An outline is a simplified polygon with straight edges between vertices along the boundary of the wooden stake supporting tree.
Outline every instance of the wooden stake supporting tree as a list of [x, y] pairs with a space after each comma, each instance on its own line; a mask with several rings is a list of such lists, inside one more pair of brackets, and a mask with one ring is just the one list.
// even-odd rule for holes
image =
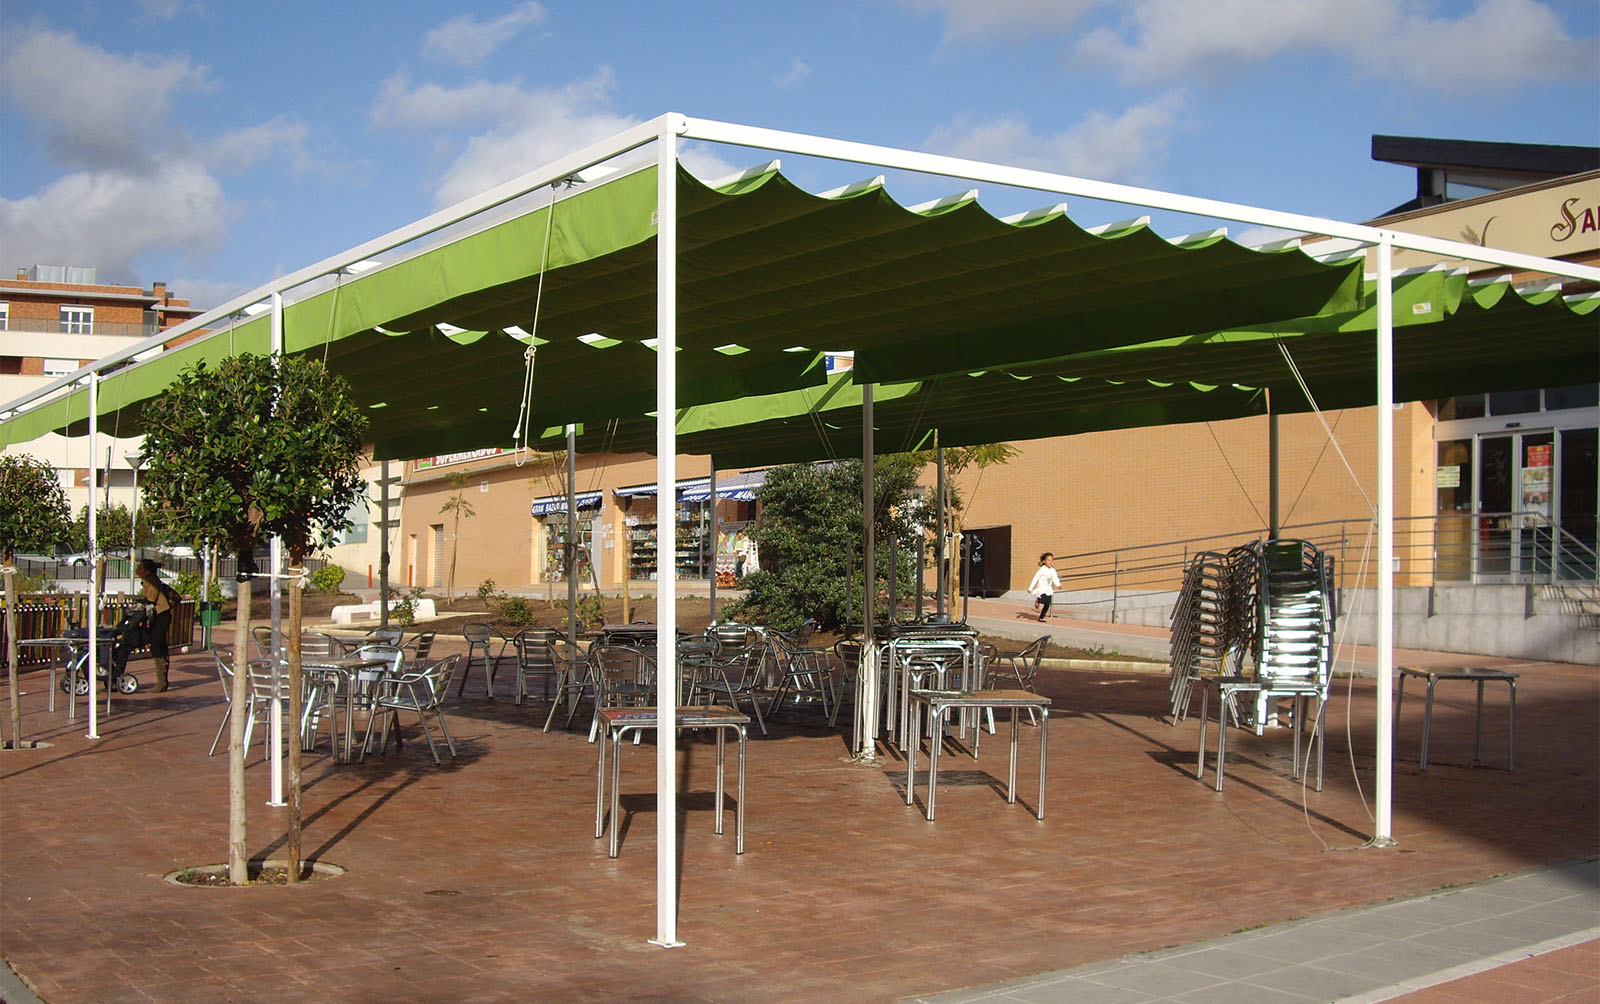
[[[226, 540], [238, 556], [241, 574], [234, 649], [233, 714], [230, 731], [229, 812], [229, 877], [233, 885], [248, 882], [243, 735], [248, 693], [250, 576], [256, 544], [274, 535], [285, 541], [291, 566], [300, 569], [314, 547], [326, 545], [351, 525], [346, 512], [364, 489], [359, 471], [366, 421], [343, 379], [329, 372], [319, 359], [243, 355], [227, 359], [212, 369], [203, 362], [183, 372], [165, 393], [144, 406], [147, 497], [169, 523], [189, 536]], [[301, 808], [300, 743], [296, 734], [289, 743], [289, 880], [299, 880]], [[290, 601], [288, 684], [291, 723], [300, 721], [301, 667], [299, 639], [301, 632], [300, 580], [296, 578]]]
[[48, 464], [29, 455], [0, 455], [0, 568], [4, 579], [6, 658], [11, 709], [11, 737], [7, 745], [14, 750], [29, 746], [22, 736], [18, 674], [19, 660], [15, 554], [18, 549], [42, 549], [65, 539], [70, 529], [70, 508], [55, 469]]

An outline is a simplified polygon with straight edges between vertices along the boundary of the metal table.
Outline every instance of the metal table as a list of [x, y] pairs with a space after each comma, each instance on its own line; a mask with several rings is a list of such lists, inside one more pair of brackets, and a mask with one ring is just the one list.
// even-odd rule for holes
[[[938, 767], [946, 717], [953, 710], [1010, 708], [1011, 725], [1007, 788], [1007, 803], [1016, 804], [1016, 766], [1018, 746], [1018, 711], [1025, 708], [1038, 711], [1040, 732], [1038, 796], [1035, 816], [1042, 821], [1045, 809], [1045, 786], [1050, 698], [1022, 690], [987, 690], [965, 691], [935, 690], [911, 690], [908, 697], [912, 703], [926, 705], [930, 716], [930, 763], [925, 811], [926, 818], [931, 821], [935, 818]], [[914, 712], [909, 715], [910, 740], [905, 749], [907, 761], [906, 805], [914, 804], [914, 775], [919, 750], [922, 714]], [[977, 745], [975, 741], [972, 755], [977, 758]]]
[[[48, 711], [55, 712], [55, 695], [58, 683], [57, 673], [58, 667], [64, 671], [67, 667], [71, 653], [78, 644], [86, 647], [86, 639], [75, 639], [62, 637], [42, 638], [18, 640], [18, 648], [52, 648], [62, 650], [64, 654], [58, 659], [52, 659], [49, 664]], [[75, 696], [69, 693], [68, 709], [69, 721], [75, 717]]]
[[[611, 746], [610, 823], [609, 857], [616, 858], [619, 850], [620, 750], [623, 738], [630, 733], [657, 729], [657, 714], [655, 708], [623, 708], [603, 707], [597, 710], [597, 719], [603, 731], [598, 745], [595, 839], [601, 838], [605, 831], [607, 745]], [[682, 729], [716, 729], [717, 749], [714, 832], [720, 836], [724, 831], [725, 747], [726, 732], [733, 731], [738, 739], [738, 767], [736, 805], [736, 853], [743, 854], [745, 800], [747, 729], [750, 718], [734, 709], [721, 706], [686, 706], [675, 709], [676, 727]]]
[[1394, 725], [1396, 738], [1406, 677], [1426, 678], [1427, 688], [1419, 762], [1421, 771], [1426, 771], [1435, 687], [1440, 680], [1463, 680], [1477, 682], [1474, 758], [1474, 764], [1481, 762], [1483, 705], [1485, 682], [1506, 682], [1510, 692], [1510, 710], [1508, 760], [1508, 770], [1515, 770], [1516, 685], [1519, 674], [1485, 667], [1465, 667], [1453, 669], [1429, 669], [1410, 667], [1397, 667], [1399, 673], [1394, 714]]

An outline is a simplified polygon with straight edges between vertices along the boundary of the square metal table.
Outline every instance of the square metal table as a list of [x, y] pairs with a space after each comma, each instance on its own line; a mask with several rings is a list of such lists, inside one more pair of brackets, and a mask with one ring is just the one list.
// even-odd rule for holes
[[[952, 710], [1010, 708], [1011, 722], [1007, 790], [1007, 804], [1016, 804], [1016, 766], [1018, 746], [1018, 713], [1022, 708], [1038, 711], [1040, 734], [1038, 795], [1035, 817], [1042, 820], [1045, 809], [1045, 786], [1050, 698], [1022, 690], [987, 690], [965, 691], [912, 689], [909, 693], [909, 741], [905, 749], [907, 760], [906, 805], [914, 804], [914, 774], [919, 750], [922, 715], [915, 705], [926, 705], [930, 719], [930, 761], [925, 816], [931, 822], [935, 817], [938, 768], [946, 718]], [[972, 755], [977, 758], [977, 745], [975, 741]]]
[[1399, 673], [1394, 713], [1394, 729], [1397, 737], [1399, 717], [1406, 677], [1426, 678], [1427, 688], [1419, 762], [1421, 771], [1426, 771], [1435, 687], [1440, 680], [1465, 680], [1477, 683], [1474, 763], [1481, 762], [1483, 704], [1485, 682], [1506, 682], [1510, 687], [1510, 710], [1508, 760], [1508, 770], [1515, 770], [1516, 684], [1519, 674], [1485, 667], [1466, 667], [1450, 669], [1430, 669], [1410, 667], [1397, 667]]
[[[607, 745], [611, 746], [610, 823], [609, 858], [618, 857], [620, 838], [620, 755], [622, 741], [628, 733], [658, 729], [656, 708], [602, 707], [597, 710], [597, 721], [601, 729], [597, 742], [598, 750], [595, 839], [601, 838], [605, 831]], [[734, 709], [722, 706], [682, 706], [675, 709], [675, 725], [681, 729], [713, 729], [716, 733], [717, 751], [714, 832], [719, 835], [724, 832], [725, 742], [727, 731], [735, 732], [738, 742], [738, 765], [736, 807], [736, 854], [743, 854], [744, 846], [747, 728], [751, 718]]]

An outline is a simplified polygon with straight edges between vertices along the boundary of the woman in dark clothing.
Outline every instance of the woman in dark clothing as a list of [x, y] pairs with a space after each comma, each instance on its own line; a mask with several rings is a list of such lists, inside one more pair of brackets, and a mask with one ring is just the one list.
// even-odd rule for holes
[[153, 607], [147, 622], [147, 638], [155, 669], [155, 692], [162, 692], [168, 689], [169, 654], [168, 642], [173, 606], [178, 597], [175, 591], [159, 579], [160, 564], [146, 557], [138, 562], [135, 573], [141, 581], [140, 598]]

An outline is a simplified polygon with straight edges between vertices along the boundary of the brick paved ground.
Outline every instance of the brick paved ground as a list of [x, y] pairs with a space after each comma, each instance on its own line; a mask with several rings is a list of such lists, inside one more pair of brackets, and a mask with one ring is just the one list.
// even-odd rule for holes
[[1395, 998], [1395, 1004], [1480, 1004], [1497, 1001], [1525, 1004], [1592, 1004], [1597, 998], [1597, 978], [1600, 974], [1600, 941], [1590, 941], [1583, 944], [1551, 952], [1489, 971]]
[[[226, 762], [204, 756], [221, 715], [221, 691], [205, 657], [178, 657], [173, 691], [122, 699], [95, 743], [44, 710], [43, 674], [28, 674], [27, 727], [54, 747], [0, 757], [0, 951], [47, 1001], [636, 1001], [889, 1000], [1064, 968], [1600, 852], [1600, 675], [1592, 668], [1522, 664], [1517, 772], [1470, 766], [1472, 689], [1440, 690], [1430, 771], [1415, 768], [1420, 702], [1409, 704], [1397, 751], [1394, 849], [1357, 849], [1372, 828], [1354, 779], [1371, 795], [1374, 695], [1370, 681], [1355, 680], [1331, 702], [1327, 791], [1305, 793], [1289, 776], [1285, 737], [1231, 735], [1228, 785], [1222, 796], [1192, 778], [1197, 722], [1167, 725], [1165, 679], [1149, 675], [1046, 670], [1040, 687], [1055, 699], [1046, 821], [1003, 802], [1004, 742], [986, 743], [982, 761], [947, 756], [936, 824], [900, 799], [901, 760], [874, 771], [841, 763], [845, 743], [803, 714], [751, 745], [747, 854], [734, 856], [732, 830], [714, 837], [709, 816], [714, 746], [699, 742], [682, 752], [682, 949], [653, 948], [655, 827], [651, 747], [625, 749], [623, 854], [613, 862], [593, 835], [594, 749], [579, 730], [541, 734], [544, 706], [484, 700], [481, 689], [448, 708], [461, 756], [435, 768], [420, 741], [363, 765], [333, 764], [322, 750], [308, 759], [306, 849], [350, 873], [296, 888], [182, 889], [160, 881], [164, 872], [225, 857]], [[279, 854], [284, 810], [266, 807], [267, 769], [256, 759], [248, 770], [251, 852]], [[1503, 763], [1503, 704], [1491, 693], [1484, 757]], [[1025, 728], [1018, 788], [1030, 802], [1035, 731]]]

